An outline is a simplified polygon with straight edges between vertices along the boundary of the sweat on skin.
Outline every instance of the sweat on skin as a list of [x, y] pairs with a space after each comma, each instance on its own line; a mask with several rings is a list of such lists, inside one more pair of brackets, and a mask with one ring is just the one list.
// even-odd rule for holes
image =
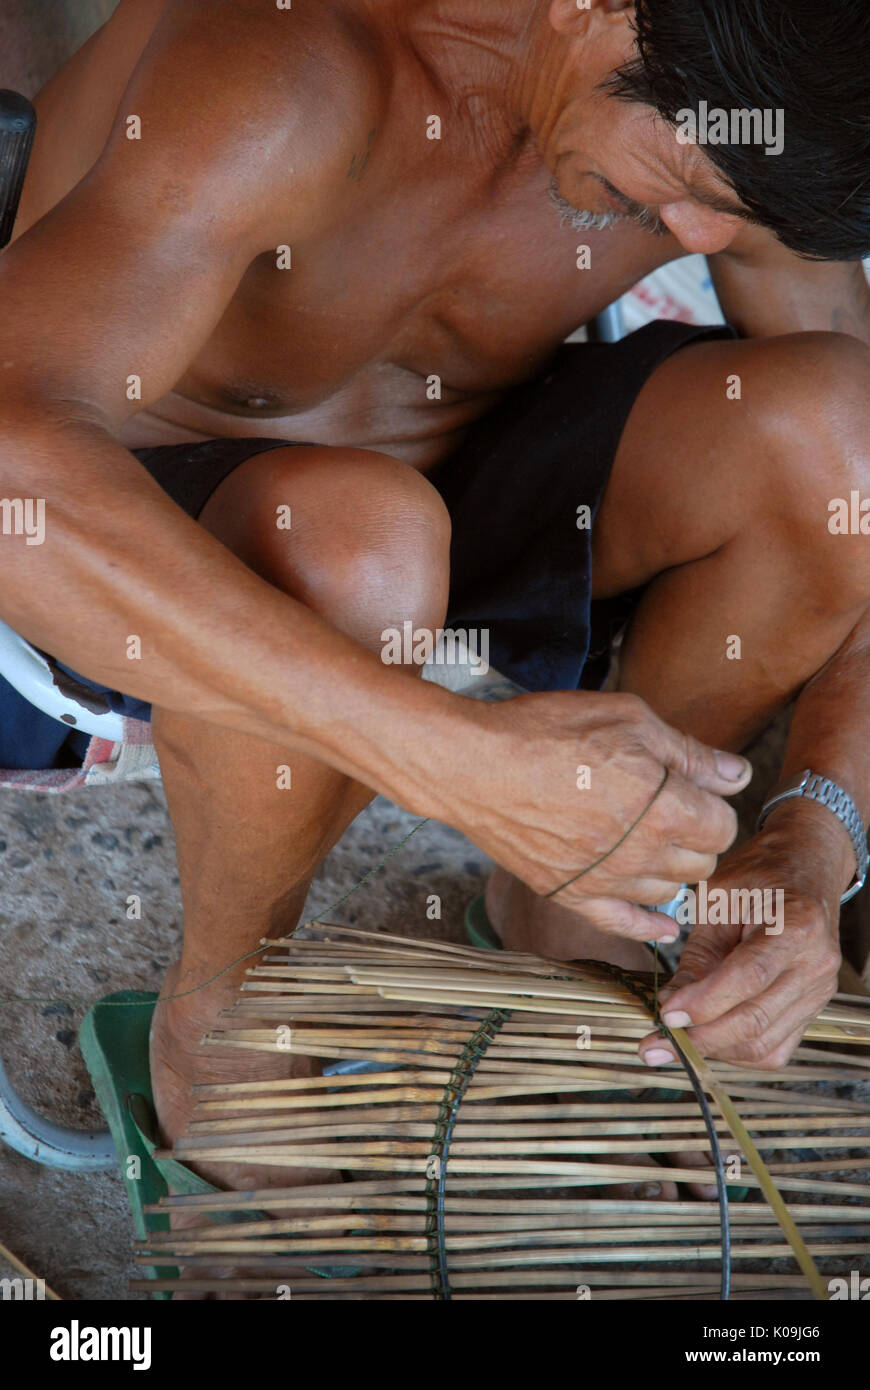
[[[326, 558], [343, 515], [357, 523], [366, 508], [360, 469], [378, 469], [378, 490], [414, 479], [414, 508], [402, 508], [401, 554], [388, 556], [399, 584], [422, 552], [417, 534], [405, 540], [404, 518], [420, 514], [422, 472], [505, 390], [629, 284], [684, 249], [723, 254], [746, 228], [709, 199], [725, 192], [702, 151], [682, 147], [648, 112], [601, 96], [600, 84], [635, 51], [628, 13], [597, 3], [584, 16], [573, 0], [400, 0], [276, 8], [237, 0], [123, 0], [110, 24], [40, 97], [41, 138], [18, 237], [3, 260], [4, 373], [0, 441], [14, 471], [4, 490], [34, 497], [51, 476], [52, 541], [41, 556], [19, 543], [0, 544], [2, 617], [34, 634], [45, 651], [156, 706], [161, 761], [174, 774], [174, 823], [184, 869], [185, 955], [168, 992], [194, 987], [213, 974], [214, 962], [239, 958], [272, 927], [269, 912], [283, 923], [306, 892], [304, 877], [366, 793], [377, 790], [419, 814], [448, 818], [520, 881], [547, 892], [584, 863], [601, 865], [560, 896], [578, 909], [598, 894], [600, 921], [621, 911], [624, 935], [648, 936], [648, 919], [630, 907], [660, 894], [652, 881], [697, 882], [733, 839], [733, 815], [720, 798], [740, 789], [749, 771], [737, 756], [717, 755], [656, 716], [641, 697], [656, 697], [675, 724], [681, 713], [662, 696], [660, 643], [645, 629], [654, 682], [636, 674], [636, 694], [554, 692], [501, 704], [478, 704], [421, 681], [399, 679], [379, 660], [376, 635], [415, 605], [361, 601], [355, 571], [325, 617], [297, 599], [305, 525], [266, 581], [240, 558], [272, 547], [275, 507], [313, 497], [308, 521], [317, 571], [333, 582]], [[707, 384], [704, 363], [747, 364], [755, 386], [788, 407], [796, 348], [758, 346], [775, 333], [827, 328], [841, 270], [797, 263], [759, 235], [759, 256], [724, 262], [723, 305], [747, 341], [705, 345], [680, 357], [680, 379], [668, 399], [650, 382], [656, 430], [648, 431], [642, 460], [623, 459], [644, 532], [682, 495], [671, 462], [677, 445], [658, 447], [676, 405], [681, 437], [687, 410], [712, 449], [723, 439], [730, 460], [756, 486], [755, 435]], [[223, 484], [220, 545], [148, 480], [129, 450], [194, 436], [312, 440], [307, 483], [299, 455], [278, 461], [275, 497], [254, 476]], [[198, 1044], [224, 1000], [193, 993], [159, 1011], [152, 1069], [161, 1126], [169, 1139], [182, 1132], [193, 1084], [218, 1078]], [[547, 197], [553, 176], [570, 207], [606, 217], [626, 206], [658, 209], [669, 235], [652, 238], [635, 220], [592, 232], [593, 269], [578, 273], [575, 235], [560, 224]], [[742, 747], [743, 729], [734, 730], [734, 700], [694, 685], [705, 664], [694, 647], [684, 675], [668, 658], [682, 700], [705, 718], [711, 736]], [[808, 604], [792, 636], [790, 685], [798, 688], [842, 638], [808, 629]], [[815, 720], [800, 767], [825, 753], [818, 731], [834, 727], [839, 746], [859, 720], [844, 706], [860, 682], [818, 683], [839, 717]], [[620, 856], [603, 858], [670, 768], [661, 797]], [[600, 554], [622, 585], [637, 555], [628, 533]], [[274, 766], [294, 754], [293, 791], [275, 812]], [[581, 747], [596, 785], [579, 814], [574, 772]], [[738, 583], [759, 550], [718, 575], [711, 602]], [[720, 512], [707, 493], [683, 516], [682, 534]], [[142, 660], [128, 661], [115, 633], [143, 633]], [[746, 661], [742, 687], [766, 710], [769, 697]], [[698, 537], [717, 556], [732, 556], [731, 536]], [[674, 569], [700, 552], [655, 555], [655, 568]], [[688, 593], [667, 616], [672, 629], [690, 622]], [[435, 374], [446, 384], [441, 402], [426, 401], [426, 381]], [[362, 608], [368, 649], [346, 634]], [[441, 141], [427, 138], [427, 116], [443, 111]], [[293, 244], [292, 268], [279, 269], [274, 249]], [[813, 451], [838, 464], [848, 442]], [[246, 900], [266, 903], [263, 920], [251, 921]], [[126, 118], [141, 117], [141, 139], [129, 139]], [[136, 371], [143, 391], [134, 398], [124, 383]], [[382, 513], [367, 527], [383, 547]], [[70, 420], [69, 401], [93, 406]], [[759, 508], [740, 511], [751, 530]]]

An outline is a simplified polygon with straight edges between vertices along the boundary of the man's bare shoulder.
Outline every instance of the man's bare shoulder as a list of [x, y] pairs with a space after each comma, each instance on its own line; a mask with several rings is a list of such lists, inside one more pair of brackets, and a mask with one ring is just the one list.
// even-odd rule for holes
[[[163, 157], [174, 151], [182, 181], [222, 181], [242, 194], [267, 194], [279, 201], [283, 193], [298, 189], [336, 191], [384, 110], [389, 88], [377, 56], [377, 38], [359, 20], [352, 6], [320, 0], [283, 9], [262, 0], [166, 0], [156, 7], [155, 24], [129, 83], [107, 152], [124, 142], [126, 114], [139, 115], [144, 139], [159, 141]], [[138, 6], [142, 0], [124, 0], [116, 19], [123, 23], [125, 6]]]

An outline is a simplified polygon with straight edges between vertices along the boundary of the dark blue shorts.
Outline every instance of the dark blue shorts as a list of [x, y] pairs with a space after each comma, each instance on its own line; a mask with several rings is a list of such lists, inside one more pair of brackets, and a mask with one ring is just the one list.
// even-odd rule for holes
[[[657, 320], [614, 344], [565, 344], [542, 375], [514, 391], [472, 427], [456, 450], [427, 476], [443, 497], [452, 517], [450, 626], [489, 632], [491, 666], [529, 690], [574, 689], [598, 684], [602, 669], [588, 658], [605, 658], [615, 615], [604, 606], [593, 621], [590, 606], [591, 574], [590, 532], [577, 527], [578, 507], [587, 505], [594, 517], [603, 496], [625, 422], [646, 379], [671, 353], [695, 340], [736, 336], [731, 328], [704, 328]], [[229, 438], [132, 451], [168, 495], [192, 517], [197, 519], [214, 491], [237, 467], [256, 454], [301, 441]], [[0, 676], [0, 768], [45, 769], [78, 765], [83, 760], [89, 738], [35, 709]], [[106, 688], [55, 664], [55, 680], [87, 704], [143, 719], [150, 719], [150, 705]]]

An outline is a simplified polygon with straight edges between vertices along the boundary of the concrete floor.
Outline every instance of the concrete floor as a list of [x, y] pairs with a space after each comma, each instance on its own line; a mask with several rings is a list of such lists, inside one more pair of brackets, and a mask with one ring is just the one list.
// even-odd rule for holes
[[[63, 797], [0, 793], [0, 994], [37, 1001], [0, 1007], [0, 1054], [24, 1098], [62, 1123], [87, 1128], [102, 1124], [75, 1040], [85, 1004], [118, 988], [156, 988], [180, 940], [181, 913], [172, 832], [160, 787], [89, 790]], [[66, 1299], [127, 1299], [132, 1230], [120, 1176], [112, 1172], [78, 1177], [41, 1168], [0, 1145], [0, 1240]], [[432, 822], [423, 828], [388, 866], [335, 914], [333, 920], [383, 930], [460, 939], [463, 907], [484, 882], [488, 861], [458, 833]], [[0, 85], [33, 94], [114, 7], [114, 0], [6, 0], [0, 14]], [[406, 834], [415, 820], [381, 799], [359, 818], [319, 874], [307, 910], [310, 916], [325, 910]], [[743, 802], [747, 826], [774, 768], [782, 739], [778, 734], [755, 756], [760, 775]], [[426, 899], [434, 892], [443, 898], [442, 922], [426, 920]], [[142, 898], [142, 920], [128, 921], [124, 905], [132, 892]], [[12, 1272], [0, 1261], [0, 1277]]]
[[[172, 831], [159, 785], [84, 790], [62, 797], [18, 792], [0, 794], [0, 898], [3, 908], [0, 936], [0, 995], [33, 1001], [0, 1007], [0, 1054], [19, 1092], [32, 1106], [61, 1123], [84, 1129], [103, 1125], [75, 1039], [87, 1003], [121, 988], [156, 989], [179, 944], [182, 921]], [[76, 1176], [42, 1168], [0, 1145], [0, 1240], [66, 1299], [128, 1299], [132, 1227], [120, 1176], [114, 1172]], [[464, 906], [482, 887], [489, 867], [486, 858], [458, 832], [431, 821], [418, 831], [387, 866], [328, 918], [345, 924], [402, 934], [461, 940]], [[306, 908], [308, 917], [324, 912], [405, 836], [417, 820], [380, 798], [352, 826], [319, 873]], [[774, 730], [753, 753], [758, 779], [742, 800], [742, 822], [748, 827], [776, 765], [783, 734]], [[426, 918], [427, 897], [435, 892], [442, 898], [442, 920], [433, 923]], [[126, 919], [126, 900], [134, 892], [143, 902], [140, 922]]]
[[[0, 1007], [0, 1054], [17, 1089], [28, 1103], [59, 1122], [83, 1129], [103, 1125], [75, 1039], [86, 1003], [121, 988], [156, 989], [179, 944], [181, 916], [172, 832], [159, 786], [88, 790], [61, 797], [0, 793], [0, 892], [4, 906], [0, 934], [0, 994], [41, 1002]], [[0, 1240], [66, 1299], [125, 1299], [133, 1232], [120, 1175], [113, 1172], [77, 1176], [43, 1168], [0, 1145]], [[329, 919], [399, 933], [459, 939], [464, 904], [483, 886], [487, 859], [454, 830], [431, 822], [414, 836], [387, 868]], [[311, 917], [326, 910], [418, 822], [381, 799], [359, 818], [320, 872], [305, 912]], [[442, 897], [442, 922], [426, 920], [426, 897], [434, 892]], [[128, 921], [124, 903], [131, 892], [142, 898], [142, 921]]]

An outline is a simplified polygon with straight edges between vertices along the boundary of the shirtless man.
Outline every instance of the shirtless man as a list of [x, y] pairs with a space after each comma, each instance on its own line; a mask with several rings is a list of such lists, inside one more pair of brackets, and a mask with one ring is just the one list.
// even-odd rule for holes
[[[46, 545], [0, 544], [0, 617], [99, 687], [149, 703], [177, 844], [185, 911], [184, 951], [163, 992], [188, 991], [298, 917], [314, 869], [375, 791], [463, 830], [502, 866], [489, 891], [490, 916], [508, 947], [643, 964], [650, 905], [713, 873], [736, 830], [725, 796], [745, 785], [749, 770], [736, 753], [804, 685], [782, 776], [810, 767], [835, 779], [870, 813], [870, 559], [866, 538], [828, 531], [828, 500], [870, 490], [867, 293], [857, 256], [870, 250], [870, 217], [843, 194], [864, 176], [846, 150], [868, 113], [865, 27], [848, 32], [849, 4], [820, 8], [785, 107], [785, 162], [738, 150], [742, 199], [702, 145], [684, 145], [653, 107], [599, 85], [637, 55], [634, 10], [610, 0], [293, 0], [123, 0], [114, 16], [39, 97], [40, 127], [14, 244], [0, 262], [0, 447], [4, 495], [46, 499]], [[672, 999], [710, 1054], [778, 1066], [836, 985], [838, 900], [856, 871], [851, 838], [825, 807], [792, 799], [718, 873], [717, 882], [783, 888], [788, 920], [781, 936], [699, 927], [689, 948], [689, 982]], [[656, 325], [641, 342], [558, 351], [563, 340], [644, 275], [687, 250], [709, 253], [725, 314], [743, 336]], [[491, 625], [500, 666], [535, 692], [497, 705], [456, 697], [378, 659], [387, 626], [440, 627], [449, 611]], [[197, 1042], [238, 986], [239, 972], [157, 1010], [152, 1056], [154, 1090], [166, 1139], [184, 1126], [191, 1082], [233, 1077], [236, 1065], [202, 1054]], [[590, 551], [575, 514], [594, 509], [592, 592], [599, 598], [645, 587], [626, 646], [618, 694], [575, 690], [586, 652]], [[640, 17], [674, 70], [688, 71], [709, 4], [647, 0]], [[761, 73], [787, 27], [719, 40], [734, 89], [688, 72], [687, 95], [731, 108], [753, 51]], [[812, 136], [831, 70], [854, 62], [842, 81], [853, 123]], [[651, 800], [669, 768], [666, 786], [620, 850], [550, 901], [543, 897], [611, 849]], [[292, 792], [276, 789], [276, 768], [292, 765]], [[742, 637], [742, 660], [724, 659], [729, 635]], [[642, 1045], [651, 1065], [667, 1060], [651, 1038]], [[579, 763], [591, 768], [592, 790], [577, 790]], [[448, 509], [455, 524], [450, 598]]]

